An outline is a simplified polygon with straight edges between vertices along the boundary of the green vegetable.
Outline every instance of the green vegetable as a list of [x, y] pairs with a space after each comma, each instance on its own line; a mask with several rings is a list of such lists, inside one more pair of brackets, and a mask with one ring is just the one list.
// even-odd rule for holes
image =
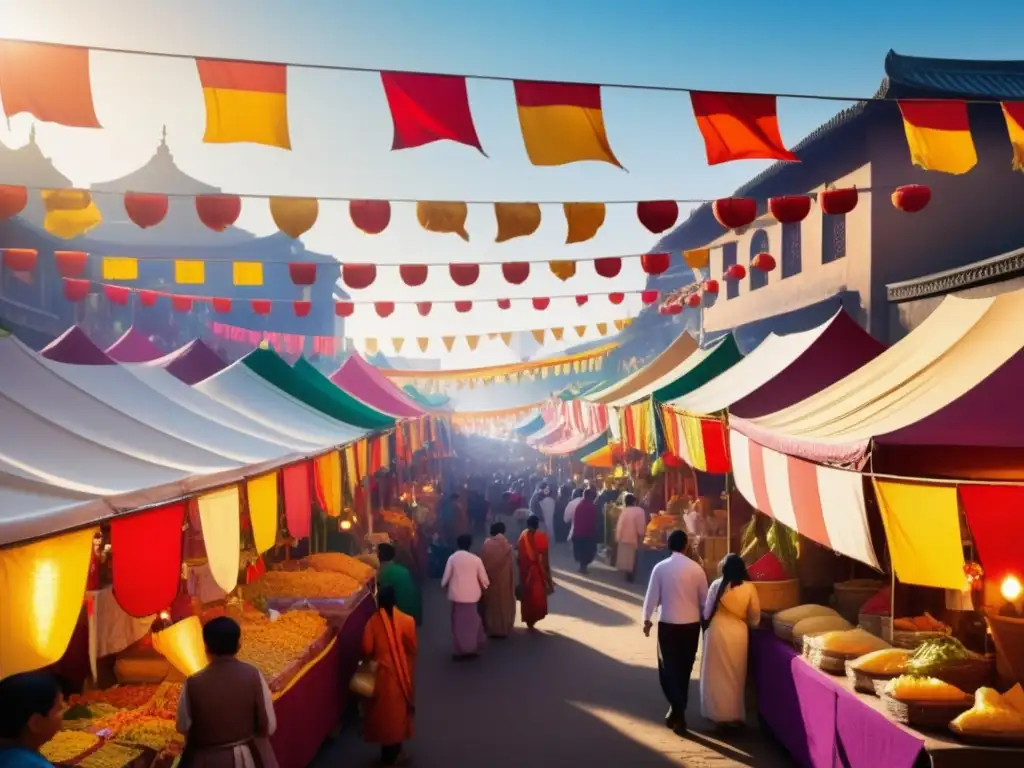
[[71, 720], [90, 719], [94, 716], [89, 708], [82, 704], [77, 704], [70, 707], [64, 712], [63, 717], [64, 720]]
[[924, 676], [930, 675], [944, 666], [953, 662], [970, 659], [976, 656], [954, 637], [945, 636], [925, 641], [915, 650], [907, 664], [908, 671], [912, 674]]

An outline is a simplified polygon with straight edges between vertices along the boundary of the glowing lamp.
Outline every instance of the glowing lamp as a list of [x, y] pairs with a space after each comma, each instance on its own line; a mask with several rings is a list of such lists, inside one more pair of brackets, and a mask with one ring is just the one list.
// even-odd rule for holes
[[185, 676], [189, 676], [207, 667], [208, 659], [202, 635], [202, 626], [198, 617], [193, 615], [158, 632], [154, 632], [152, 636], [154, 649], [166, 658], [175, 669]]
[[1005, 577], [1001, 584], [1000, 591], [1003, 598], [1009, 602], [1016, 602], [1024, 592], [1024, 588], [1018, 578], [1012, 575]]
[[348, 520], [343, 520], [340, 524], [340, 530], [350, 530], [352, 527], [352, 522]]

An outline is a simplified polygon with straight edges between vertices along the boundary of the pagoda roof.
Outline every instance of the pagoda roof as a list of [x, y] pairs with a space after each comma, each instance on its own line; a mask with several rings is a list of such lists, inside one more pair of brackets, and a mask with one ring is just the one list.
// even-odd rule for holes
[[12, 148], [0, 142], [0, 170], [3, 176], [3, 184], [20, 185], [31, 187], [44, 187], [61, 188], [71, 186], [71, 181], [56, 169], [51, 159], [45, 156], [36, 141], [35, 125], [30, 128], [28, 142], [20, 147]]
[[185, 173], [175, 162], [171, 151], [167, 144], [167, 132], [164, 126], [160, 142], [153, 155], [144, 165], [117, 179], [91, 184], [90, 189], [97, 192], [122, 193], [134, 191], [143, 192], [158, 192], [170, 195], [194, 195], [220, 193], [221, 189], [198, 180]]

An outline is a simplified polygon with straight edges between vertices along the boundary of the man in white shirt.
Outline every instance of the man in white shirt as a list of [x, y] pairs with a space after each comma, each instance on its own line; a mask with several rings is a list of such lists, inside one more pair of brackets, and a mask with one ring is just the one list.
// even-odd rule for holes
[[670, 707], [665, 719], [666, 725], [680, 735], [686, 733], [686, 713], [690, 680], [698, 648], [701, 629], [702, 611], [708, 591], [708, 579], [703, 569], [684, 554], [688, 540], [685, 531], [675, 530], [668, 537], [669, 558], [657, 564], [652, 571], [643, 606], [644, 634], [649, 637], [654, 611], [660, 608], [658, 627], [658, 658], [659, 680]]
[[563, 517], [565, 523], [569, 525], [568, 541], [572, 541], [573, 523], [576, 509], [582, 501], [584, 492], [582, 488], [573, 489], [572, 497], [566, 506]]
[[556, 508], [556, 500], [551, 492], [551, 486], [546, 482], [541, 485], [541, 496], [539, 500], [539, 507], [542, 513], [542, 518], [544, 522], [545, 531], [553, 542], [555, 538], [554, 524]]
[[646, 527], [646, 514], [643, 508], [638, 505], [636, 497], [632, 494], [626, 494], [624, 501], [625, 505], [617, 521], [615, 535], [616, 546], [615, 559], [616, 569], [625, 573], [627, 581], [632, 582], [634, 578], [636, 566], [636, 557], [639, 546], [643, 540]]
[[482, 559], [470, 551], [473, 537], [465, 533], [457, 538], [457, 551], [448, 558], [441, 582], [442, 588], [447, 588], [448, 598], [452, 605], [452, 627], [455, 658], [459, 659], [477, 656], [484, 649], [485, 633], [478, 606], [484, 591], [490, 584]]

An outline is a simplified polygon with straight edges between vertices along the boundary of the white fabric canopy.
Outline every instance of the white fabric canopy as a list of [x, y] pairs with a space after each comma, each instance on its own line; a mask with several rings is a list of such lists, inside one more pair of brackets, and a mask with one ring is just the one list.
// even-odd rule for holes
[[647, 398], [662, 388], [672, 383], [692, 370], [711, 355], [728, 336], [724, 336], [707, 348], [698, 348], [682, 357], [676, 356], [677, 363], [669, 369], [639, 388], [628, 392], [623, 397], [608, 402], [609, 407], [616, 407], [620, 408]]
[[[627, 404], [641, 398], [634, 393], [643, 389], [653, 382], [661, 382], [666, 375], [676, 370], [688, 358], [698, 351], [698, 343], [688, 331], [684, 331], [659, 355], [651, 363], [616, 383], [599, 391], [585, 395], [582, 399], [603, 404]], [[652, 392], [660, 387], [655, 387]]]
[[0, 546], [17, 541], [38, 537], [59, 529], [88, 524], [109, 516], [113, 513], [112, 508], [102, 499], [85, 494], [58, 488], [51, 485], [0, 471]]

